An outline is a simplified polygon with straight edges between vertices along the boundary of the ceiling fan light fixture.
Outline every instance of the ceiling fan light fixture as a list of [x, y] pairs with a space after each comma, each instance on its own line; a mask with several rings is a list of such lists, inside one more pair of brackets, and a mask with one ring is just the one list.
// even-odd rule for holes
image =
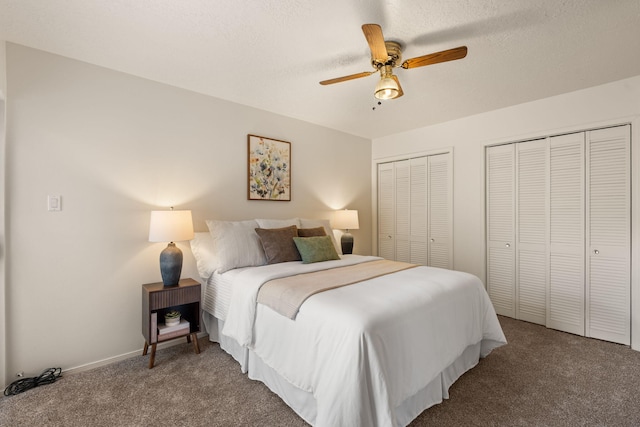
[[381, 78], [376, 85], [374, 95], [378, 99], [386, 100], [393, 99], [399, 96], [400, 92], [400, 88], [397, 82], [393, 77], [393, 74], [390, 66], [385, 66], [385, 69], [381, 71]]

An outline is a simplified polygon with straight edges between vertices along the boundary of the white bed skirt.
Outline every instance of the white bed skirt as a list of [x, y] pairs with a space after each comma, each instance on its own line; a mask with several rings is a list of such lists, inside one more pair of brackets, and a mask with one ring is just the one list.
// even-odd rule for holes
[[[303, 419], [308, 423], [313, 425], [317, 416], [316, 401], [313, 395], [296, 387], [280, 376], [277, 372], [267, 365], [252, 351], [239, 345], [236, 341], [222, 334], [224, 322], [216, 318], [208, 312], [203, 311], [203, 322], [208, 333], [210, 341], [219, 343], [221, 348], [231, 355], [239, 363], [243, 373], [247, 373], [249, 378], [263, 382], [271, 391], [275, 393]], [[477, 343], [466, 348], [463, 354], [459, 357], [424, 388], [400, 404], [396, 409], [397, 426], [406, 426], [426, 409], [441, 402], [449, 397], [448, 389], [459, 377], [478, 363], [480, 356], [481, 343]]]

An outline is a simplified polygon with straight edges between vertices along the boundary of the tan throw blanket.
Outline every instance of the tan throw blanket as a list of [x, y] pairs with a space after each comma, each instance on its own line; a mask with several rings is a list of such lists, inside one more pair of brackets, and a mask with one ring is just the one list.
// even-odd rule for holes
[[407, 263], [387, 260], [377, 260], [358, 264], [286, 277], [272, 280], [265, 283], [260, 288], [257, 301], [271, 308], [277, 312], [291, 319], [295, 318], [302, 303], [311, 296], [317, 293], [400, 271], [411, 268], [417, 265]]

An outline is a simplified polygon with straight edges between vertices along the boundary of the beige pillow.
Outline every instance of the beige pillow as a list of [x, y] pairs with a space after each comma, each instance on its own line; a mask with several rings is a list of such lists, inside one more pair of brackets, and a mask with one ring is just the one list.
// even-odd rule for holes
[[266, 262], [265, 255], [258, 236], [254, 230], [258, 225], [255, 220], [241, 221], [229, 221], [207, 220], [206, 223], [210, 231], [213, 241], [214, 256], [217, 272], [222, 273], [235, 268], [264, 265]]
[[217, 267], [216, 263], [214, 243], [212, 238], [210, 232], [196, 232], [193, 239], [190, 242], [191, 249], [195, 259], [199, 276], [207, 281], [209, 279]]
[[290, 219], [254, 219], [258, 224], [258, 228], [268, 229], [288, 227], [288, 226], [295, 225], [299, 228], [300, 224], [298, 218], [292, 218]]

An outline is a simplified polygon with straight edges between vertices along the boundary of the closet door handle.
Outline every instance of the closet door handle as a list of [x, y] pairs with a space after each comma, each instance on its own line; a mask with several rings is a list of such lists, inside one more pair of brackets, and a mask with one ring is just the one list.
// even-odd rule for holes
[[433, 242], [431, 243], [435, 242], [435, 239], [431, 238], [433, 239], [430, 239], [430, 242]]
[[506, 243], [505, 246], [505, 247], [509, 248], [510, 247], [510, 243]]
[[599, 249], [598, 251], [597, 249], [592, 252], [596, 255], [600, 254], [599, 253]]

